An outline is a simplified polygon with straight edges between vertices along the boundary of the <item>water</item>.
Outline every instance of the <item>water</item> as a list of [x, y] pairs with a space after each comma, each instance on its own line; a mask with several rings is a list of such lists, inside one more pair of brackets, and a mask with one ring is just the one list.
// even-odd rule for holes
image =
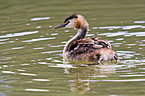
[[[80, 1], [76, 0], [60, 0], [62, 1], [54, 0], [41, 0], [41, 2], [37, 0], [33, 1], [29, 0], [25, 0], [25, 2], [20, 0], [5, 0], [0, 2], [0, 47], [0, 96], [144, 96], [145, 92], [145, 36], [145, 12], [144, 14], [145, 6], [145, 0], [122, 0], [118, 1], [114, 0], [88, 0], [84, 0]], [[81, 14], [85, 16], [90, 25], [90, 29], [89, 33], [86, 37], [94, 36], [98, 36], [103, 39], [107, 40], [111, 43], [113, 48], [119, 56], [120, 62], [105, 62], [99, 65], [91, 66], [85, 66], [84, 62], [68, 62], [63, 65], [62, 51], [65, 44], [70, 38], [76, 34], [76, 30], [68, 29], [52, 30], [52, 27], [61, 23], [68, 16], [73, 13]]]

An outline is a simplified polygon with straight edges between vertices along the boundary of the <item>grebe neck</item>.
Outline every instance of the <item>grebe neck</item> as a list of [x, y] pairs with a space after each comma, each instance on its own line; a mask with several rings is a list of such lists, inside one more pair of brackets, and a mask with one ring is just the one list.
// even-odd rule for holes
[[68, 49], [70, 45], [73, 41], [85, 38], [88, 30], [87, 26], [86, 28], [80, 28], [75, 36], [69, 40], [66, 44], [64, 48], [63, 53], [64, 54], [68, 51], [70, 51]]

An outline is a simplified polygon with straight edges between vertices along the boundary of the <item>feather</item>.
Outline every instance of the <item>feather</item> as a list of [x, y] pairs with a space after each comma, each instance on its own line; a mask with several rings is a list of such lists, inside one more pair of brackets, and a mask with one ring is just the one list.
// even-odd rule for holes
[[[104, 56], [104, 60], [110, 60], [114, 59], [115, 58], [117, 59], [119, 57], [114, 57], [112, 58], [111, 54], [112, 55], [114, 55], [115, 52], [113, 51], [110, 43], [104, 40], [99, 40], [98, 37], [95, 37], [91, 38], [84, 38], [79, 40], [73, 41], [70, 45], [68, 50], [69, 52], [69, 58], [77, 60], [90, 61], [100, 61], [98, 60], [102, 57], [99, 56]], [[106, 58], [109, 56], [110, 55], [110, 58]]]

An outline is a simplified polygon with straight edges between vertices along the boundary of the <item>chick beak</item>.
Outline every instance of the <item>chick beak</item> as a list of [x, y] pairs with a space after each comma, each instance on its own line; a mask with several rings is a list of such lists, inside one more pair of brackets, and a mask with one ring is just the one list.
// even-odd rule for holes
[[54, 27], [53, 29], [63, 28], [67, 25], [64, 23], [63, 23], [59, 25]]

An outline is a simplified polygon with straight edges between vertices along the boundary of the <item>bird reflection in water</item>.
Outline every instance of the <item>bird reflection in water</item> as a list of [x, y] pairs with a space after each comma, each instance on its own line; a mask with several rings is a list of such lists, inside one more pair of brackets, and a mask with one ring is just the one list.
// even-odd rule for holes
[[91, 85], [91, 82], [97, 82], [103, 79], [103, 78], [110, 77], [108, 76], [116, 72], [116, 62], [103, 62], [103, 63], [98, 65], [84, 66], [84, 67], [79, 65], [79, 67], [73, 68], [65, 68], [64, 71], [65, 73], [70, 75], [70, 76], [74, 78], [73, 80], [69, 80], [70, 84], [69, 82], [70, 89], [71, 91], [76, 92], [79, 94], [84, 94], [88, 91], [92, 89], [90, 88], [96, 87], [96, 85]]

